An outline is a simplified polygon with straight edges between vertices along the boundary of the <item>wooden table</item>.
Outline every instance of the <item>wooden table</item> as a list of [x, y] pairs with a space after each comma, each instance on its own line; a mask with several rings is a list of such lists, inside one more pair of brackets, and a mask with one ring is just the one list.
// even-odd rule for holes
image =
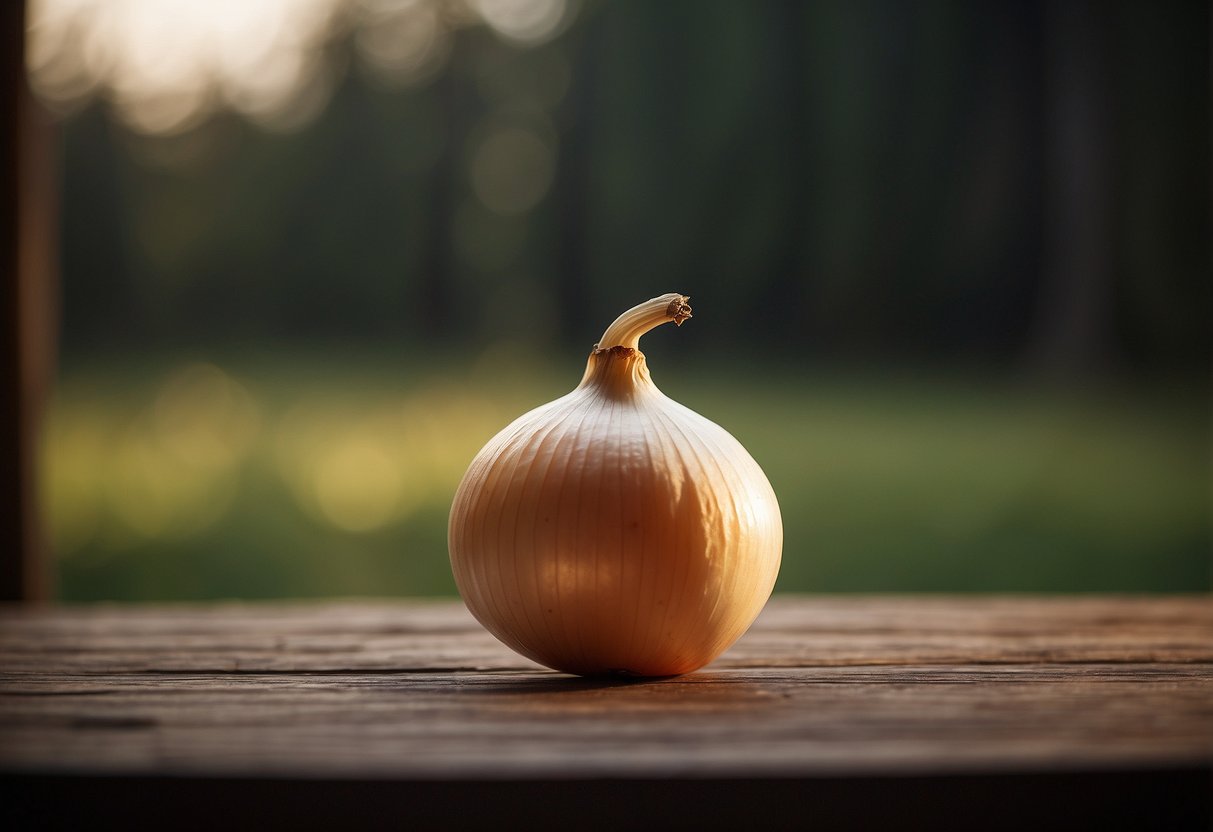
[[4, 812], [31, 826], [70, 826], [103, 818], [184, 828], [343, 828], [512, 827], [511, 821], [577, 828], [665, 825], [707, 828], [885, 828], [910, 824], [934, 828], [1209, 828], [1213, 737], [1213, 603], [1209, 597], [776, 597], [747, 636], [711, 667], [686, 677], [637, 683], [576, 679], [541, 669], [498, 645], [455, 601], [0, 608], [0, 769]]

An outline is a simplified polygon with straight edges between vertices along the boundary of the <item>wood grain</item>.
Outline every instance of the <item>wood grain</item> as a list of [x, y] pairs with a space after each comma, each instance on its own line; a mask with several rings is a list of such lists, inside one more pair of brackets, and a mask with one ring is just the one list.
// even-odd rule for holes
[[454, 602], [384, 602], [37, 609], [0, 608], [0, 771], [15, 773], [440, 780], [479, 779], [886, 776], [1208, 767], [1213, 746], [1213, 604], [1208, 597], [838, 597], [776, 598], [747, 636], [711, 667], [686, 677], [644, 682], [581, 680], [544, 670], [497, 644]]

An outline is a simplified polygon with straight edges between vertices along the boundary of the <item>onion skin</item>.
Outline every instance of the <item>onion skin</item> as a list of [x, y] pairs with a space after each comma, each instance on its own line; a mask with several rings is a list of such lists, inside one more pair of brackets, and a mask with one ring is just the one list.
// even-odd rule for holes
[[[566, 396], [523, 415], [486, 444], [472, 462], [456, 494], [450, 516], [449, 545], [454, 579], [470, 611], [493, 635], [524, 656], [556, 670], [582, 675], [671, 676], [696, 670], [714, 659], [746, 631], [768, 599], [777, 576], [782, 546], [782, 523], [776, 498], [762, 470], [738, 442], [722, 428], [663, 395], [651, 381], [643, 354], [633, 346], [614, 345], [594, 349], [581, 384]], [[669, 320], [679, 323], [691, 313], [682, 295], [667, 295], [648, 303], [676, 297], [682, 305], [639, 331]], [[639, 333], [620, 339], [635, 343]]]

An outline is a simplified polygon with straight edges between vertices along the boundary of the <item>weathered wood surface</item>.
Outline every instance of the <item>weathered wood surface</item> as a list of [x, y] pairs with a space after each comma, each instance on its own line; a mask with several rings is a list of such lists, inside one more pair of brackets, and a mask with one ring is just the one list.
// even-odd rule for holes
[[676, 679], [623, 683], [576, 679], [541, 669], [501, 647], [454, 602], [382, 602], [141, 607], [0, 608], [0, 773], [431, 780], [547, 778], [779, 778], [1208, 768], [1213, 753], [1213, 605], [1209, 597], [840, 597], [775, 598], [753, 629], [719, 661], [699, 673]]

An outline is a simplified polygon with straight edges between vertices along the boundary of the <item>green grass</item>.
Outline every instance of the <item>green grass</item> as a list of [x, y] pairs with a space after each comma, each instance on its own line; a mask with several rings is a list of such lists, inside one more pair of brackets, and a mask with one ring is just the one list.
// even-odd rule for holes
[[[44, 447], [44, 483], [64, 598], [138, 600], [455, 594], [444, 547], [446, 514], [455, 486], [476, 449], [517, 414], [569, 390], [580, 377], [580, 358], [552, 365], [507, 350], [444, 366], [343, 355], [283, 357], [229, 356], [210, 363], [117, 360], [78, 367], [65, 374], [53, 403]], [[785, 521], [785, 551], [779, 591], [1189, 591], [1209, 588], [1210, 517], [1208, 401], [1196, 393], [1137, 388], [1070, 391], [943, 376], [892, 379], [790, 369], [759, 375], [743, 368], [700, 365], [653, 373], [666, 393], [728, 428], [763, 465], [779, 497]]]

